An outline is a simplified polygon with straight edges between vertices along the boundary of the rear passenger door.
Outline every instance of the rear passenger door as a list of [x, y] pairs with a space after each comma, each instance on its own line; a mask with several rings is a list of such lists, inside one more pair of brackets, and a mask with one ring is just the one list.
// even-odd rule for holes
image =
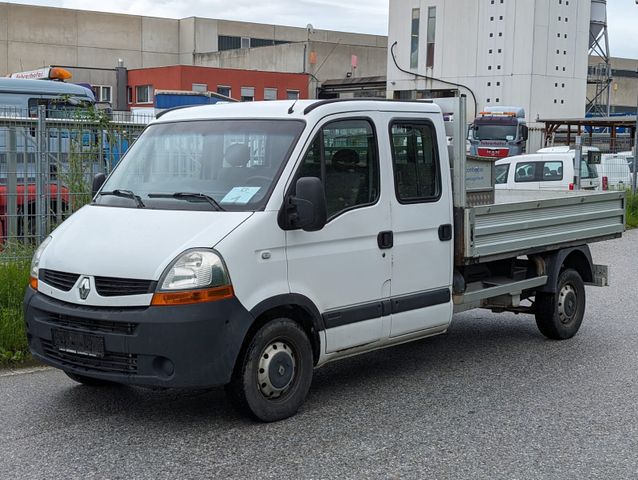
[[427, 120], [391, 120], [389, 132], [394, 185], [391, 202], [394, 243], [392, 251], [392, 268], [391, 337], [446, 329], [452, 315], [451, 291], [453, 255], [452, 202], [449, 176], [442, 176], [441, 169], [450, 167], [441, 164], [438, 153], [439, 143], [445, 148], [445, 139], [438, 140], [434, 123]]
[[391, 229], [390, 208], [387, 195], [382, 194], [381, 184], [388, 180], [380, 168], [377, 131], [371, 117], [342, 118], [325, 122], [316, 130], [293, 179], [293, 184], [299, 177], [316, 177], [321, 179], [326, 193], [328, 221], [323, 229], [316, 232], [290, 231], [286, 233], [289, 284], [291, 292], [304, 295], [313, 301], [323, 316], [326, 329], [326, 349], [328, 353], [377, 342], [386, 335], [383, 328], [384, 298], [386, 305], [390, 295], [391, 257], [388, 249], [382, 248], [379, 242], [379, 233]]

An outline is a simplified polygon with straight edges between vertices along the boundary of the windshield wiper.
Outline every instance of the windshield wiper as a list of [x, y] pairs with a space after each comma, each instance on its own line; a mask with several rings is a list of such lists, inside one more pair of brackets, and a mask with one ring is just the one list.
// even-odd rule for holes
[[128, 198], [133, 200], [136, 202], [137, 208], [146, 208], [140, 196], [136, 195], [135, 193], [129, 190], [116, 189], [112, 191], [100, 192], [99, 195], [109, 196], [115, 196], [123, 198]]
[[167, 194], [160, 193], [154, 194], [155, 193], [148, 194], [148, 198], [172, 198], [184, 200], [188, 201], [195, 200], [202, 200], [207, 202], [211, 205], [218, 211], [226, 211], [213, 197], [202, 193], [188, 192], [175, 192], [177, 193]]

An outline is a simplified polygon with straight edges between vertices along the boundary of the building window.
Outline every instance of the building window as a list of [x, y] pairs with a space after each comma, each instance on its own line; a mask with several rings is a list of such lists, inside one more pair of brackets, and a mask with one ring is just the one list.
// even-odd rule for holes
[[278, 93], [276, 88], [265, 88], [264, 91], [264, 100], [267, 101], [277, 100], [277, 95]]
[[153, 89], [152, 85], [144, 85], [140, 86], [136, 86], [136, 103], [140, 104], [145, 103], [153, 103]]
[[420, 17], [420, 9], [416, 8], [412, 9], [411, 32], [411, 39], [410, 62], [410, 68], [418, 68], [419, 41]]
[[434, 64], [434, 51], [435, 47], [436, 27], [436, 7], [428, 7], [428, 19], [427, 42], [427, 50], [426, 67], [433, 68]]
[[254, 91], [255, 91], [254, 87], [241, 87], [241, 101], [244, 102], [250, 102], [254, 101]]
[[251, 47], [251, 39], [248, 37], [241, 37], [241, 47], [242, 49], [246, 49]]
[[133, 90], [131, 87], [127, 86], [127, 102], [128, 104], [132, 104], [133, 102]]
[[218, 85], [217, 89], [217, 93], [221, 95], [223, 95], [230, 98], [231, 96], [231, 88], [230, 86], [226, 86]]
[[112, 102], [112, 86], [97, 85], [93, 85], [92, 87], [95, 94], [96, 101], [101, 102]]
[[295, 90], [287, 90], [287, 99], [290, 100], [295, 100], [299, 99], [299, 91]]
[[192, 91], [202, 93], [207, 92], [208, 88], [208, 85], [206, 84], [193, 83], [192, 86]]

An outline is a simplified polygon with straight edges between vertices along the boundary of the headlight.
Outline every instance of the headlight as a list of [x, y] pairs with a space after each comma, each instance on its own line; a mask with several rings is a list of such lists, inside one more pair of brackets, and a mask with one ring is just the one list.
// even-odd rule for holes
[[30, 279], [30, 284], [33, 289], [37, 289], [37, 283], [39, 272], [39, 266], [41, 257], [44, 251], [52, 239], [49, 235], [40, 245], [35, 252], [31, 262]]
[[198, 249], [185, 252], [174, 260], [161, 277], [157, 292], [153, 295], [152, 305], [166, 305], [187, 304], [213, 301], [232, 297], [234, 294], [226, 268], [220, 256], [211, 250]]

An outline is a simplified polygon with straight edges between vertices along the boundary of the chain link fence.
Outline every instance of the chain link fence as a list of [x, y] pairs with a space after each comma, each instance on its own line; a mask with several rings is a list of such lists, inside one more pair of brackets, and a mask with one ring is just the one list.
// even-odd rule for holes
[[93, 176], [102, 172], [108, 174], [143, 130], [147, 122], [143, 119], [109, 115], [93, 109], [79, 110], [67, 118], [62, 114], [52, 115], [43, 104], [34, 112], [0, 107], [0, 261], [13, 260], [30, 256], [34, 248], [59, 224], [84, 205], [91, 201], [91, 187]]
[[[586, 133], [581, 136], [584, 155], [588, 155], [589, 151], [601, 152], [594, 162], [600, 162], [592, 165], [601, 181], [601, 185], [604, 190], [630, 190], [635, 194], [637, 190], [638, 177], [637, 162], [632, 150], [634, 140], [628, 132], [613, 135], [609, 133]], [[568, 138], [566, 132], [558, 132], [552, 136], [549, 142], [551, 146], [567, 146]], [[572, 132], [570, 148], [575, 148], [575, 137]]]

